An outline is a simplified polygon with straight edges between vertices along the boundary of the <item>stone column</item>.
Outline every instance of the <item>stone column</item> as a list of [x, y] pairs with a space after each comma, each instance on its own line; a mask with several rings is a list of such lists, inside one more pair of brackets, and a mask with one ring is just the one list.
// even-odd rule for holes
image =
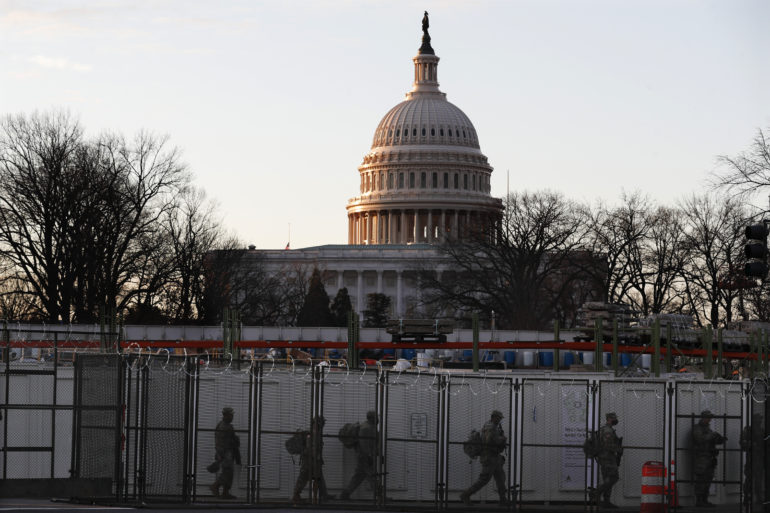
[[458, 238], [459, 230], [459, 214], [458, 210], [454, 209], [453, 221], [452, 234], [453, 238], [457, 239]]
[[441, 224], [439, 232], [439, 237], [442, 242], [446, 239], [446, 210], [442, 208], [441, 213]]
[[370, 214], [372, 221], [371, 233], [372, 231], [372, 239], [369, 243], [378, 244], [379, 238], [378, 234], [380, 226], [380, 221], [379, 212], [372, 211]]
[[397, 270], [396, 272], [397, 276], [396, 299], [396, 317], [401, 318], [403, 315], [403, 271]]
[[467, 210], [465, 216], [465, 232], [468, 236], [471, 232], [471, 223], [470, 225], [471, 214], [470, 210]]
[[433, 242], [433, 229], [432, 210], [428, 210], [427, 223], [427, 238], [426, 242], [430, 243]]
[[419, 210], [415, 209], [414, 217], [413, 242], [417, 244], [419, 240], [418, 237], [419, 215]]
[[356, 306], [356, 310], [359, 315], [362, 315], [364, 307], [363, 306], [363, 271], [359, 270], [357, 272], [357, 283]]
[[406, 244], [407, 242], [406, 229], [406, 211], [402, 209], [400, 212], [400, 222], [401, 228], [400, 243], [402, 244]]

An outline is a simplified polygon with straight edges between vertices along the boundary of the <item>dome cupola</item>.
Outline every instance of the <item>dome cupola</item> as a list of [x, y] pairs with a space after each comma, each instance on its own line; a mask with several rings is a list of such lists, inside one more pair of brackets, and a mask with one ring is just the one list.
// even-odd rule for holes
[[428, 15], [426, 11], [422, 20], [423, 38], [418, 53], [414, 58], [414, 82], [405, 99], [385, 114], [375, 131], [371, 148], [359, 167], [361, 195], [349, 200], [347, 208], [349, 220], [348, 244], [393, 244], [434, 243], [461, 237], [467, 233], [499, 223], [502, 210], [502, 200], [490, 196], [490, 179], [492, 168], [481, 151], [476, 131], [467, 115], [446, 99], [446, 94], [440, 91], [438, 79], [438, 57], [431, 45]]

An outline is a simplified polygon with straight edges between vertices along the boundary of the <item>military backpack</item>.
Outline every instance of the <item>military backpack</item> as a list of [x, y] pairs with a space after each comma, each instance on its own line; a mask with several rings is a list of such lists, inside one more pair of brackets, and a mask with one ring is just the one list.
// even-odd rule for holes
[[594, 458], [598, 456], [600, 451], [600, 442], [598, 432], [594, 430], [589, 433], [584, 442], [582, 447], [583, 451], [587, 458]]
[[480, 456], [482, 451], [482, 441], [481, 434], [478, 430], [473, 429], [470, 433], [467, 439], [463, 444], [463, 449], [464, 453], [472, 459]]
[[352, 448], [356, 447], [358, 443], [360, 424], [356, 422], [357, 423], [347, 423], [343, 425], [340, 429], [338, 433], [338, 438], [345, 448]]
[[286, 440], [285, 445], [287, 452], [292, 455], [301, 455], [304, 451], [307, 436], [309, 435], [309, 432], [304, 430], [298, 430], [288, 439]]

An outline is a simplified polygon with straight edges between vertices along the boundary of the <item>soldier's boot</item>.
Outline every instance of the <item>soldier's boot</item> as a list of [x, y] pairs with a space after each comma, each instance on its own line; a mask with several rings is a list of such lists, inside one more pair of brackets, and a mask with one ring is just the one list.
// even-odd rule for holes
[[229, 487], [223, 487], [223, 491], [222, 496], [223, 499], [227, 499], [229, 500], [236, 499], [236, 496], [233, 495], [229, 493], [230, 489]]
[[598, 502], [599, 496], [599, 491], [592, 487], [589, 487], [588, 489], [589, 503], [594, 504]]
[[510, 503], [507, 498], [505, 493], [499, 493], [499, 500], [498, 504], [501, 506], [508, 506], [511, 504]]
[[218, 482], [213, 482], [209, 487], [209, 488], [214, 496], [219, 496], [219, 486]]
[[292, 497], [291, 501], [294, 506], [296, 506], [305, 503], [305, 500], [301, 497], [299, 493], [295, 492]]
[[470, 498], [471, 494], [467, 489], [460, 494], [460, 498], [462, 502], [466, 505], [471, 505], [471, 501]]

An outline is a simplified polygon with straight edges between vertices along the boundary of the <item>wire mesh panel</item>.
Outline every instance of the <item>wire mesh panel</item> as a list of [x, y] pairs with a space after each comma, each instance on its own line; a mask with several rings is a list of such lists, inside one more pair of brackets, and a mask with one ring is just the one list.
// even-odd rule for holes
[[384, 407], [385, 439], [385, 487], [386, 501], [438, 501], [437, 475], [439, 452], [438, 442], [440, 425], [439, 408], [441, 388], [437, 386], [435, 376], [413, 372], [394, 373], [389, 371], [384, 377], [386, 386]]
[[521, 387], [522, 402], [521, 411], [521, 465], [521, 489], [520, 498], [522, 502], [537, 501], [571, 501], [576, 502], [585, 500], [585, 489], [591, 481], [582, 445], [588, 430], [596, 428], [592, 425], [593, 393], [588, 380], [557, 380], [525, 379]]
[[119, 480], [118, 456], [120, 449], [120, 435], [121, 375], [123, 367], [123, 359], [118, 355], [78, 355], [76, 363], [76, 442], [75, 477], [98, 479], [107, 479], [114, 482]]
[[[241, 500], [246, 500], [249, 487], [247, 470], [252, 463], [249, 459], [251, 434], [249, 429], [251, 408], [250, 404], [252, 377], [250, 362], [211, 361], [200, 365], [197, 377], [197, 404], [196, 413], [195, 454], [193, 466], [196, 478], [195, 496], [199, 498], [213, 496], [212, 484], [227, 487], [230, 494]], [[234, 414], [232, 424], [240, 445], [231, 484], [227, 470], [212, 473], [206, 468], [216, 460], [215, 441], [215, 434], [218, 423], [223, 420], [223, 408], [231, 408]]]
[[743, 490], [744, 498], [743, 502], [751, 512], [761, 512], [770, 510], [770, 496], [768, 492], [770, 488], [770, 470], [767, 465], [770, 460], [770, 426], [768, 426], [768, 416], [770, 412], [770, 389], [766, 380], [755, 380], [752, 385], [748, 401], [750, 412], [748, 423], [741, 435], [740, 445], [744, 456]]
[[641, 493], [641, 479], [642, 467], [646, 461], [657, 461], [665, 463], [666, 419], [666, 384], [663, 380], [658, 382], [636, 381], [599, 381], [599, 403], [597, 420], [599, 425], [605, 424], [607, 413], [615, 413], [620, 421], [615, 427], [617, 436], [622, 437], [623, 454], [619, 467], [620, 481], [612, 488], [611, 503], [629, 506], [639, 504]]
[[[268, 362], [262, 364], [259, 371], [258, 416], [256, 491], [256, 499], [260, 502], [279, 501], [283, 502], [291, 499], [300, 468], [300, 457], [289, 453], [286, 448], [286, 441], [298, 430], [310, 430], [313, 380], [312, 368], [308, 366], [287, 366]], [[304, 497], [310, 497], [310, 485], [304, 488]]]
[[[325, 417], [324, 471], [326, 483], [331, 493], [340, 495], [353, 501], [373, 503], [376, 499], [380, 478], [380, 453], [378, 445], [378, 437], [379, 424], [375, 422], [373, 429], [366, 425], [368, 411], [378, 414], [378, 374], [376, 369], [360, 370], [352, 370], [322, 366], [319, 376], [322, 381], [322, 410]], [[357, 425], [353, 431], [359, 433], [357, 437], [351, 436], [347, 448], [339, 436], [340, 430], [347, 424]]]
[[[511, 481], [511, 446], [514, 415], [512, 404], [513, 384], [510, 374], [483, 376], [463, 373], [451, 375], [448, 386], [447, 405], [448, 430], [447, 437], [447, 480], [448, 500], [454, 502], [460, 500], [460, 494], [480, 478], [483, 468], [479, 457], [470, 458], [463, 450], [463, 445], [469, 438], [471, 431], [475, 430], [481, 433], [485, 424], [491, 419], [491, 413], [496, 410], [502, 413], [504, 417], [500, 424], [509, 442], [502, 453], [505, 459], [503, 466], [505, 474], [505, 494], [510, 499], [509, 489]], [[487, 502], [497, 504], [499, 497], [494, 477], [487, 484], [472, 496], [472, 500], [483, 503]]]
[[189, 365], [187, 359], [180, 357], [169, 357], [168, 359], [152, 358], [143, 369], [142, 424], [142, 433], [140, 457], [140, 464], [143, 480], [142, 497], [165, 498], [172, 500], [186, 500], [185, 487], [186, 439], [188, 431], [187, 413], [189, 380], [196, 367]]
[[708, 409], [714, 416], [710, 423], [710, 429], [726, 437], [726, 442], [716, 446], [717, 452], [713, 455], [716, 461], [712, 483], [709, 489], [708, 501], [719, 504], [735, 504], [737, 508], [740, 503], [742, 466], [741, 462], [740, 437], [742, 426], [745, 384], [738, 382], [689, 381], [675, 383], [676, 419], [674, 427], [674, 453], [677, 466], [677, 490], [683, 504], [688, 505], [694, 503], [695, 467], [695, 451], [693, 447], [693, 429], [701, 419], [701, 412]]

